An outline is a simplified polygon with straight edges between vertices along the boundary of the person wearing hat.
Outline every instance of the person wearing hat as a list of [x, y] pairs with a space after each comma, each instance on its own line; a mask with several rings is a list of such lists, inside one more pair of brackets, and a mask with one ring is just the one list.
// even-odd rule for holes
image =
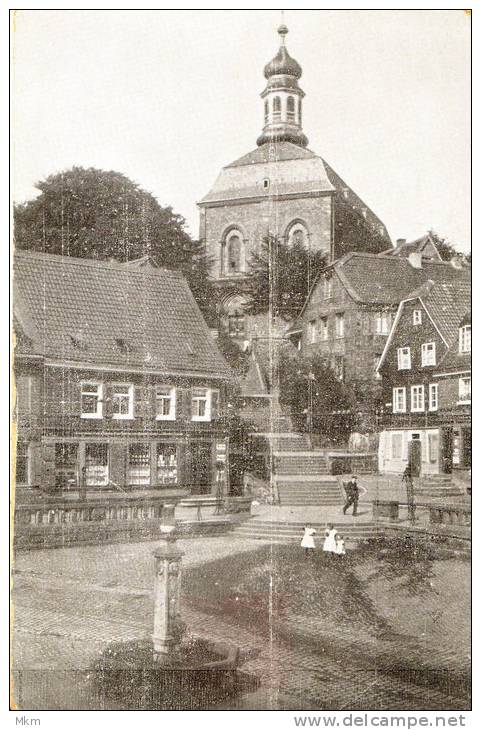
[[346, 496], [346, 501], [343, 508], [343, 514], [346, 514], [347, 509], [352, 505], [353, 509], [352, 515], [357, 517], [357, 510], [359, 498], [359, 488], [357, 482], [357, 476], [352, 475], [351, 479], [344, 485]]

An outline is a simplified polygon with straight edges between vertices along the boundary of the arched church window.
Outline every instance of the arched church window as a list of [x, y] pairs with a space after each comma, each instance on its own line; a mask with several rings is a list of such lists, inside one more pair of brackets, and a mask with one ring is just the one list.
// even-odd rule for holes
[[280, 97], [276, 96], [273, 100], [273, 117], [274, 121], [280, 121], [281, 115], [281, 101]]
[[234, 234], [229, 237], [227, 248], [227, 273], [231, 274], [240, 272], [243, 270], [242, 251], [242, 242], [238, 234]]
[[269, 113], [269, 105], [268, 100], [266, 100], [264, 106], [264, 121], [266, 125], [268, 123]]
[[295, 122], [295, 100], [293, 96], [288, 96], [287, 99], [287, 120], [291, 122]]
[[288, 228], [286, 238], [288, 245], [298, 245], [307, 246], [308, 242], [308, 232], [305, 226], [302, 222], [296, 222]]

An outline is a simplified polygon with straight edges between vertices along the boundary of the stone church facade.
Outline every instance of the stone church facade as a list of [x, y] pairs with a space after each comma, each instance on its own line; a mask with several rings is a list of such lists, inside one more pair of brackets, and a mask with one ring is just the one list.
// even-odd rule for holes
[[301, 242], [313, 251], [324, 251], [331, 262], [350, 251], [382, 252], [392, 245], [384, 224], [322, 158], [307, 147], [308, 140], [302, 129], [302, 109], [304, 94], [298, 83], [303, 70], [287, 51], [285, 40], [288, 29], [282, 24], [278, 30], [281, 40], [279, 51], [263, 71], [268, 84], [261, 95], [263, 102], [264, 126], [256, 148], [223, 168], [210, 190], [200, 202], [200, 237], [214, 263], [212, 273], [219, 289], [219, 307], [220, 323], [236, 341], [263, 338], [269, 325], [264, 318], [246, 316], [243, 310], [245, 283], [252, 254], [260, 251], [263, 239], [269, 234], [287, 242]]

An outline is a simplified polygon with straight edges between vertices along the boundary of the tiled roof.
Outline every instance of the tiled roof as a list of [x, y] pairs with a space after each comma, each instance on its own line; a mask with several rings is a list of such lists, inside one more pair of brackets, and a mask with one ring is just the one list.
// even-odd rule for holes
[[424, 305], [439, 329], [448, 345], [457, 339], [460, 322], [470, 307], [471, 295], [471, 290], [470, 279], [464, 281], [460, 280], [451, 282], [438, 282], [432, 288], [428, 296], [421, 297]]
[[243, 156], [226, 166], [228, 168], [246, 165], [290, 160], [295, 159], [308, 159], [316, 157], [315, 153], [292, 143], [286, 142], [281, 142], [274, 144], [264, 144]]
[[379, 304], [395, 304], [406, 298], [409, 294], [429, 280], [435, 283], [441, 281], [449, 283], [470, 281], [470, 271], [465, 269], [456, 269], [451, 264], [442, 262], [423, 262], [422, 268], [414, 268], [406, 258], [388, 257], [379, 256], [374, 254], [351, 253], [331, 264], [355, 300], [361, 302]]
[[20, 309], [20, 326], [23, 319], [33, 324], [36, 353], [51, 358], [77, 362], [128, 367], [165, 372], [204, 374], [229, 378], [231, 373], [218, 349], [184, 278], [180, 273], [146, 266], [139, 268], [122, 264], [20, 251], [14, 256], [14, 306]]

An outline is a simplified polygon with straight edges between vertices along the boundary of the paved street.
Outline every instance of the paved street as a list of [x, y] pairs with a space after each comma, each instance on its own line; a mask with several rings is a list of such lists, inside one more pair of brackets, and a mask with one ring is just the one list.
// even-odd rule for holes
[[[260, 543], [227, 537], [181, 541], [185, 569], [183, 614], [191, 633], [241, 646], [243, 657], [242, 671], [260, 680], [259, 690], [237, 699], [234, 705], [242, 709], [374, 707], [380, 709], [438, 707], [458, 707], [460, 700], [432, 687], [423, 686], [392, 672], [385, 674], [380, 669], [384, 660], [375, 636], [347, 623], [338, 624], [325, 615], [321, 624], [315, 615], [288, 615], [269, 636], [257, 622], [239, 620], [226, 604], [207, 601], [197, 586], [207, 584], [223, 595], [225, 579], [234, 580], [229, 566], [239, 563], [239, 576], [256, 572]], [[87, 678], [94, 661], [110, 642], [148, 638], [152, 628], [152, 606], [153, 562], [150, 555], [156, 543], [82, 547], [22, 553], [16, 558], [14, 581], [14, 670], [24, 670], [17, 682], [17, 698], [20, 705], [85, 707], [89, 701]], [[468, 662], [469, 626], [458, 620], [452, 634], [452, 611], [467, 616], [469, 565], [462, 563], [454, 567], [448, 560], [436, 567], [432, 577], [439, 590], [422, 597], [423, 611], [419, 612], [419, 598], [402, 599], [402, 612], [392, 601], [388, 575], [371, 582], [369, 590], [386, 616], [397, 621], [405, 637], [398, 645], [415, 658], [426, 652], [439, 668], [461, 672]], [[434, 616], [443, 584], [449, 580], [452, 589], [444, 599], [449, 610], [438, 617]], [[360, 581], [369, 579], [369, 567], [356, 566]]]

